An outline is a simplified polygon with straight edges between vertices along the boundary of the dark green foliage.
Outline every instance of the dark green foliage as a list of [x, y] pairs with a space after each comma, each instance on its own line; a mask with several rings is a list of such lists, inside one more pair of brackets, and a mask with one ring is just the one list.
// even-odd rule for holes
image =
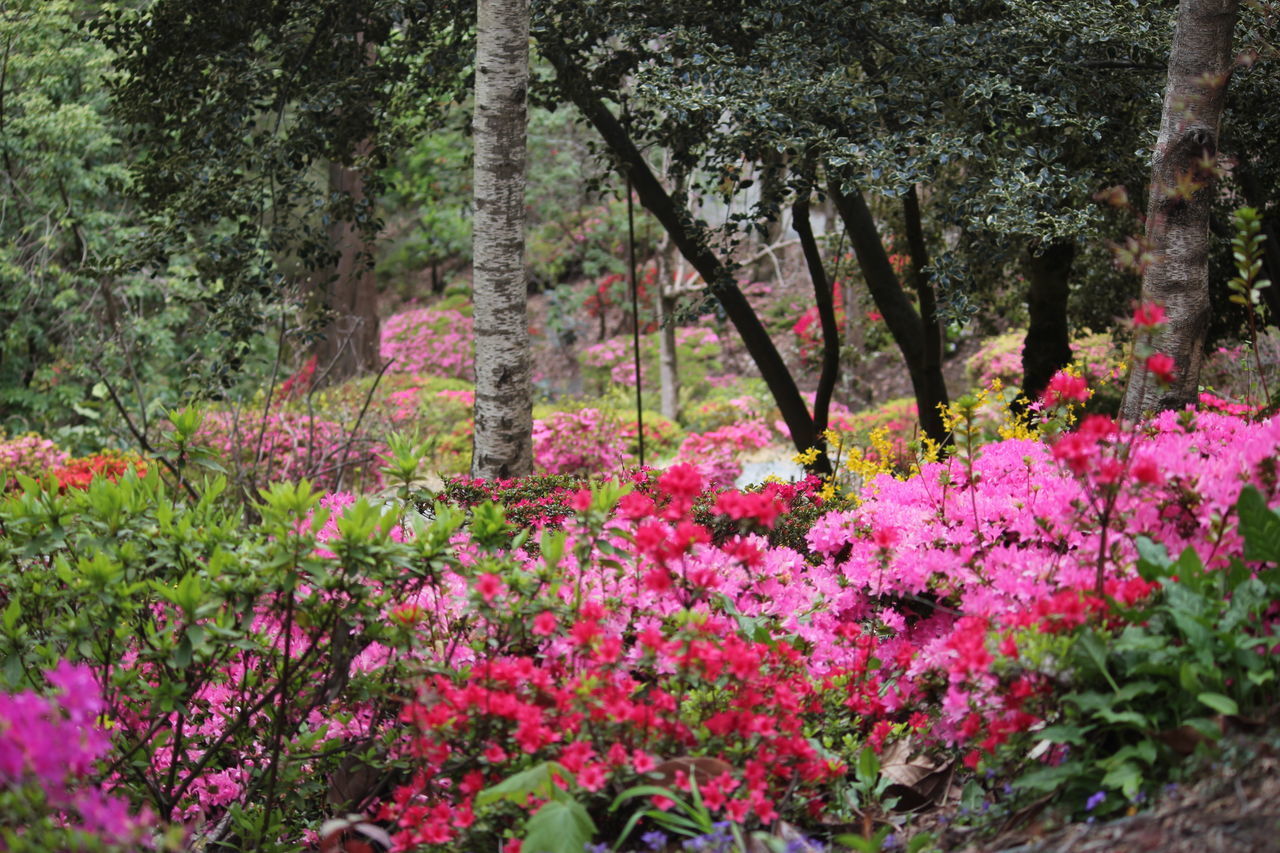
[[[147, 229], [119, 259], [122, 267], [166, 268], [174, 258], [184, 259], [190, 276], [202, 284], [204, 300], [230, 344], [219, 353], [233, 372], [244, 360], [234, 345], [261, 332], [263, 304], [309, 299], [322, 285], [335, 256], [327, 227], [335, 218], [351, 222], [371, 237], [382, 227], [372, 205], [382, 186], [382, 172], [408, 132], [432, 124], [440, 110], [461, 92], [471, 37], [465, 16], [454, 6], [363, 0], [359, 2], [216, 3], [164, 0], [137, 12], [106, 14], [91, 25], [117, 58], [111, 96], [141, 154], [133, 169], [133, 191], [147, 217]], [[323, 170], [331, 162], [363, 171], [365, 198], [328, 192]]]

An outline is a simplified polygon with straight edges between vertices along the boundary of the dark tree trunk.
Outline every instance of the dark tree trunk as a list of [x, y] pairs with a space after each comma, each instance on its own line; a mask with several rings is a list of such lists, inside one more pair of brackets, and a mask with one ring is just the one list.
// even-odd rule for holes
[[1153, 157], [1151, 190], [1147, 216], [1146, 239], [1154, 258], [1143, 275], [1142, 301], [1162, 304], [1167, 318], [1161, 330], [1141, 342], [1173, 358], [1175, 377], [1166, 389], [1149, 374], [1143, 358], [1135, 356], [1120, 413], [1132, 422], [1154, 411], [1181, 407], [1195, 402], [1209, 316], [1208, 271], [1210, 207], [1214, 192], [1219, 130], [1232, 63], [1232, 40], [1239, 0], [1180, 0], [1171, 52], [1160, 130]]
[[[338, 260], [325, 289], [324, 302], [333, 319], [316, 349], [319, 372], [326, 383], [337, 383], [360, 373], [377, 369], [379, 357], [379, 325], [376, 282], [369, 246], [360, 230], [347, 221], [337, 220], [330, 227], [330, 237]], [[363, 179], [358, 171], [332, 162], [329, 167], [330, 193], [350, 196], [353, 204], [360, 205], [364, 200]]]
[[[940, 364], [940, 339], [931, 342], [926, 325], [900, 285], [864, 197], [856, 187], [847, 195], [833, 185], [830, 190], [844, 224], [868, 289], [906, 363], [916, 401], [921, 428], [925, 435], [942, 446], [950, 443], [950, 435], [943, 424], [940, 408], [948, 405], [948, 395]], [[921, 303], [933, 317], [932, 333], [937, 334], [936, 310], [931, 287], [926, 286]]]
[[840, 339], [834, 304], [834, 297], [811, 226], [808, 198], [803, 198], [793, 205], [793, 227], [799, 237], [814, 290], [815, 302], [818, 312], [823, 335], [823, 356], [813, 410], [814, 429], [818, 437], [818, 446], [822, 452], [826, 453], [826, 442], [823, 435], [828, 426], [830, 404], [839, 373], [840, 363], [839, 359]]
[[[653, 173], [626, 130], [582, 76], [551, 43], [543, 42], [543, 54], [555, 69], [560, 86], [600, 135], [615, 157], [621, 170], [628, 174], [641, 204], [658, 220], [682, 254], [704, 280], [734, 326], [776, 402], [798, 451], [817, 446], [817, 436], [812, 417], [789, 370], [754, 310], [734, 280], [730, 269], [709, 245], [704, 231], [696, 225], [688, 211], [679, 208]], [[829, 464], [823, 454], [816, 469], [820, 473], [829, 473]]]
[[1028, 284], [1028, 301], [1029, 323], [1022, 352], [1023, 379], [1021, 391], [1025, 401], [1032, 402], [1038, 399], [1054, 374], [1072, 361], [1072, 353], [1069, 342], [1069, 328], [1067, 311], [1070, 273], [1076, 250], [1075, 242], [1066, 238], [1028, 245], [1023, 265]]
[[[917, 188], [914, 183], [903, 196], [904, 223], [911, 260], [911, 277], [913, 287], [917, 294], [923, 337], [923, 357], [920, 371], [928, 394], [933, 404], [933, 412], [938, 413], [938, 430], [942, 429], [939, 408], [948, 405], [948, 395], [942, 371], [943, 333], [938, 317], [936, 295], [926, 270], [929, 260], [925, 241]], [[931, 435], [936, 441], [949, 441], [949, 434], [940, 439]]]

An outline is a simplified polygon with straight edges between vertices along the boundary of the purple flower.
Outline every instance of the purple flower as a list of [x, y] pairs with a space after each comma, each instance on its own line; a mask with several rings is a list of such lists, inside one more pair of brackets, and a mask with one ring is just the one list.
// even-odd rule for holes
[[641, 836], [641, 842], [646, 845], [647, 849], [654, 851], [660, 850], [666, 846], [668, 840], [666, 834], [658, 830], [654, 830], [646, 833]]

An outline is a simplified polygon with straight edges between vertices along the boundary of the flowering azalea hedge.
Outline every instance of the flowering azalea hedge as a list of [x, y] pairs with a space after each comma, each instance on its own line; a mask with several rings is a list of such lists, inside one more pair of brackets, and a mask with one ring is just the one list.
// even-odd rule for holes
[[[164, 485], [158, 467], [54, 494], [31, 481], [0, 503], [1, 674], [9, 690], [46, 689], [41, 673], [68, 659], [100, 685], [110, 748], [86, 775], [138, 815], [147, 809], [215, 848], [285, 850], [345, 835], [324, 820], [352, 812], [389, 829], [395, 849], [579, 851], [589, 842], [666, 845], [657, 833], [750, 835], [786, 824], [839, 845], [842, 834], [870, 835], [909, 791], [890, 792], [889, 755], [910, 755], [983, 786], [983, 769], [1015, 782], [1013, 795], [984, 791], [992, 799], [1053, 793], [1067, 808], [1119, 809], [1155, 791], [1175, 766], [1180, 743], [1211, 742], [1225, 721], [1271, 707], [1277, 699], [1275, 600], [1280, 596], [1276, 458], [1280, 421], [1208, 411], [1165, 414], [1133, 431], [1096, 416], [1060, 436], [968, 443], [909, 474], [872, 476], [851, 500], [823, 500], [818, 482], [724, 491], [691, 463], [584, 484], [566, 477], [547, 485], [456, 482], [437, 503], [375, 505], [354, 496], [281, 485], [263, 494], [248, 527], [221, 502], [216, 479], [195, 500]], [[413, 484], [412, 459], [387, 476]], [[1067, 399], [1082, 391], [1065, 378], [1054, 386]]]

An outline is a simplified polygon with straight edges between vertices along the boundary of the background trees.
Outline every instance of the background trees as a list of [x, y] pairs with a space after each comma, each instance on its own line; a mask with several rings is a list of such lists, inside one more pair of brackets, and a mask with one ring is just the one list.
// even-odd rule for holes
[[[862, 3], [765, 1], [646, 5], [549, 0], [532, 4], [535, 128], [564, 122], [575, 147], [594, 137], [602, 170], [583, 179], [579, 208], [609, 208], [593, 191], [611, 188], [606, 168], [630, 176], [651, 219], [703, 279], [706, 300], [686, 299], [682, 311], [714, 307], [735, 329], [798, 447], [819, 445], [826, 396], [788, 350], [787, 331], [741, 288], [765, 240], [787, 243], [799, 270], [803, 210], [811, 211], [815, 234], [805, 265], [846, 303], [858, 301], [882, 317], [913, 388], [923, 434], [946, 441], [936, 407], [950, 396], [943, 370], [974, 328], [1003, 328], [1010, 309], [1027, 328], [1022, 389], [1030, 399], [1071, 355], [1069, 338], [1083, 328], [1111, 327], [1135, 294], [1134, 281], [1112, 267], [1105, 242], [1121, 242], [1136, 226], [1092, 197], [1109, 186], [1126, 185], [1139, 208], [1173, 17], [1163, 4], [982, 2]], [[6, 292], [11, 330], [0, 370], [12, 372], [4, 392], [37, 408], [58, 360], [90, 366], [59, 393], [90, 414], [114, 396], [127, 401], [144, 436], [158, 411], [188, 393], [230, 396], [245, 365], [279, 362], [282, 377], [310, 353], [319, 355], [315, 386], [376, 366], [377, 302], [371, 260], [393, 257], [383, 270], [400, 270], [395, 299], [412, 294], [420, 262], [424, 293], [470, 262], [469, 144], [464, 130], [474, 61], [472, 8], [456, 2], [219, 3], [165, 0], [134, 10], [44, 3], [40, 37], [85, 52], [81, 67], [97, 69], [76, 96], [97, 110], [109, 141], [95, 149], [116, 182], [84, 204], [71, 181], [66, 205], [51, 181], [20, 197], [26, 152], [43, 157], [44, 143], [24, 148], [23, 99], [40, 86], [15, 88], [36, 42], [15, 34], [7, 61], [5, 126], [16, 246], [29, 245], [15, 268], [65, 271], [81, 240], [102, 263], [76, 263], [75, 311], [104, 322], [111, 339], [70, 359], [74, 312]], [[1242, 43], [1258, 57], [1226, 104], [1250, 119], [1228, 123], [1220, 145], [1233, 158], [1215, 222], [1215, 265], [1225, 261], [1226, 208], [1243, 199], [1262, 209], [1264, 229], [1273, 229], [1277, 171], [1267, 143], [1274, 128], [1273, 3], [1252, 3], [1243, 11]], [[618, 246], [602, 240], [598, 259], [530, 263], [526, 275], [542, 288], [607, 265]], [[78, 210], [59, 218], [33, 252], [30, 226], [15, 226], [22, 208]], [[555, 187], [533, 200], [534, 214], [568, 200], [567, 185], [538, 170], [533, 179]], [[844, 312], [847, 338], [855, 305], [831, 305], [815, 330]], [[1214, 309], [1215, 332], [1231, 332], [1239, 319]], [[5, 22], [34, 21], [32, 9], [13, 3]], [[163, 362], [171, 382], [151, 382], [144, 366]], [[138, 378], [102, 385], [89, 373], [130, 374]], [[858, 348], [843, 340], [846, 376]], [[78, 414], [75, 429], [94, 429], [92, 415]]]
[[111, 68], [110, 52], [73, 32], [81, 5], [67, 0], [15, 2], [0, 6], [0, 428], [12, 431], [81, 427], [93, 420], [96, 404], [68, 374], [75, 369], [77, 344], [85, 326], [102, 316], [110, 323], [136, 307], [136, 293], [121, 293], [122, 282], [96, 276], [93, 270], [119, 237], [128, 234], [133, 221], [123, 190], [127, 173], [120, 126], [111, 119], [102, 78]]
[[389, 157], [403, 145], [403, 132], [429, 122], [431, 110], [451, 100], [462, 84], [461, 64], [471, 51], [467, 19], [440, 5], [413, 6], [381, 1], [261, 4], [246, 2], [211, 4], [166, 0], [136, 12], [102, 15], [92, 23], [115, 56], [114, 102], [140, 154], [133, 168], [133, 192], [147, 217], [147, 230], [126, 252], [127, 264], [217, 283], [217, 298], [209, 300], [212, 319], [230, 343], [222, 352], [228, 371], [237, 370], [245, 355], [244, 343], [259, 333], [265, 304], [313, 301], [320, 309], [313, 327], [295, 330], [304, 347], [327, 334], [321, 375], [337, 379], [375, 363], [377, 340], [367, 249], [381, 227], [375, 204]]

